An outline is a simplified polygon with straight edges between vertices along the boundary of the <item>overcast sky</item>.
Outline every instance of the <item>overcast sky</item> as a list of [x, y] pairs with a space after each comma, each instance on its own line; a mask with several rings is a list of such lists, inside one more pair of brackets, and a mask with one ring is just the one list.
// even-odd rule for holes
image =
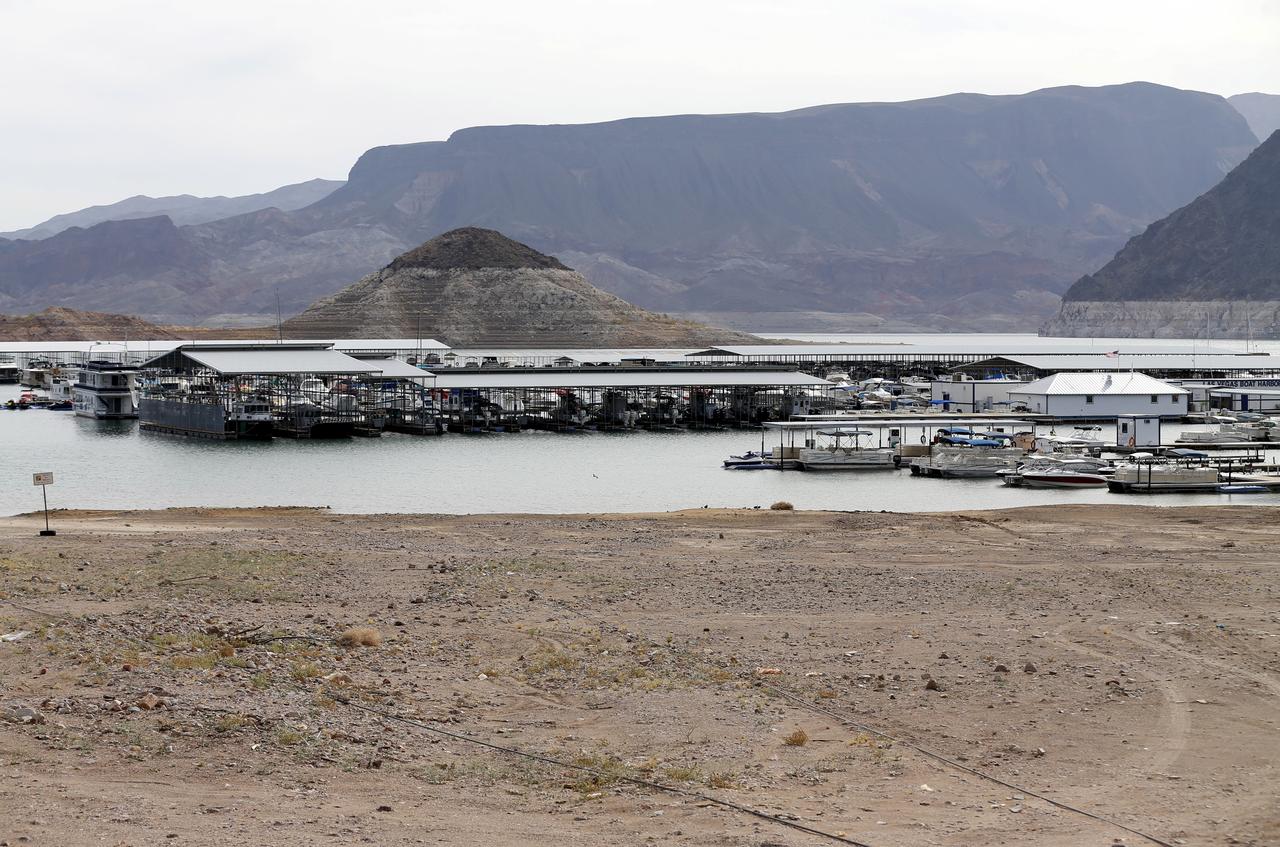
[[954, 92], [1015, 93], [1058, 84], [1110, 84], [1140, 79], [1227, 95], [1256, 90], [1280, 93], [1280, 2], [1257, 0], [1044, 3], [1026, 0], [924, 2], [860, 0], [490, 0], [486, 2], [222, 0], [210, 3], [0, 0], [0, 231], [30, 225], [57, 213], [140, 194], [244, 194], [314, 177], [343, 178], [358, 155], [371, 146], [445, 138], [455, 129], [479, 124], [584, 122], [653, 114], [780, 110], [822, 103], [910, 99]]

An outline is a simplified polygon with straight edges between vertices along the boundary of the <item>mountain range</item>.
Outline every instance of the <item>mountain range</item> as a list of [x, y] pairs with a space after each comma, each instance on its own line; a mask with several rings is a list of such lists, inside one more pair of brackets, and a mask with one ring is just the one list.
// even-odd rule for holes
[[1280, 131], [1276, 131], [1215, 187], [1132, 238], [1102, 269], [1081, 278], [1066, 292], [1060, 313], [1045, 326], [1045, 334], [1086, 336], [1245, 337], [1250, 334], [1280, 338]]
[[103, 222], [165, 216], [177, 225], [198, 224], [270, 208], [291, 211], [314, 203], [340, 187], [344, 181], [317, 179], [284, 186], [268, 192], [231, 197], [222, 196], [206, 197], [179, 195], [154, 198], [141, 194], [112, 204], [93, 206], [74, 212], [55, 216], [30, 228], [1, 234], [0, 238], [37, 240], [47, 238], [73, 227], [86, 228]]
[[[925, 329], [1021, 329], [1051, 315], [1070, 282], [1102, 265], [1128, 238], [1217, 183], [1258, 144], [1241, 111], [1219, 96], [1144, 83], [1093, 88], [1071, 86], [1003, 96], [960, 94], [908, 102], [827, 105], [788, 112], [636, 118], [590, 125], [478, 127], [457, 131], [446, 141], [373, 148], [358, 159], [344, 184], [301, 209], [261, 208], [230, 217], [182, 224], [167, 215], [74, 226], [42, 240], [0, 239], [0, 311], [22, 311], [62, 304], [136, 312], [171, 323], [257, 321], [281, 308], [292, 314], [438, 233], [472, 224], [500, 230], [577, 268], [591, 282], [642, 307], [775, 326], [788, 313], [813, 321], [856, 314]], [[1266, 120], [1266, 109], [1246, 98], [1255, 126]]]
[[1280, 126], [1280, 95], [1253, 92], [1231, 96], [1227, 101], [1244, 116], [1258, 139], [1268, 139]]

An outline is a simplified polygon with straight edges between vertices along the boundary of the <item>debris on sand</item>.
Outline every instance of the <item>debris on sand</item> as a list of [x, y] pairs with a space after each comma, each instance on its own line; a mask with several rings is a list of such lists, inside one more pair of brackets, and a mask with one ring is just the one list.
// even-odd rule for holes
[[337, 639], [340, 645], [346, 647], [378, 647], [382, 645], [383, 641], [381, 633], [377, 629], [370, 627], [353, 627], [344, 631]]

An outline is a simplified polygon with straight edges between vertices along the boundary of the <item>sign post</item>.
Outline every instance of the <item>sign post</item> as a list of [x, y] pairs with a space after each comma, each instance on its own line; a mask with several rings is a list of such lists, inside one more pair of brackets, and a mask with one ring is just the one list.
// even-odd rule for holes
[[33, 484], [40, 487], [42, 491], [46, 527], [45, 530], [39, 532], [39, 536], [56, 536], [56, 531], [50, 529], [49, 523], [47, 497], [47, 486], [53, 484], [54, 480], [53, 472], [40, 472], [33, 474]]

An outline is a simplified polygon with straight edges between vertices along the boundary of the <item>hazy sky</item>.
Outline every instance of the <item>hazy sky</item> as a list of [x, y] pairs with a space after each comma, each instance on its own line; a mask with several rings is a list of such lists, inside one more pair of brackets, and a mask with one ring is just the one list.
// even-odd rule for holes
[[31, 225], [54, 214], [138, 194], [243, 194], [315, 177], [343, 178], [358, 155], [371, 146], [445, 138], [452, 130], [477, 124], [583, 122], [630, 116], [694, 112], [771, 111], [832, 102], [909, 99], [961, 91], [1015, 93], [1058, 84], [1108, 84], [1140, 79], [1227, 95], [1256, 90], [1280, 93], [1280, 3], [1274, 0], [1051, 2], [1028, 0], [909, 2], [905, 0], [682, 0], [490, 0], [486, 2], [222, 0], [206, 3], [84, 0], [79, 2], [0, 0], [0, 231]]

